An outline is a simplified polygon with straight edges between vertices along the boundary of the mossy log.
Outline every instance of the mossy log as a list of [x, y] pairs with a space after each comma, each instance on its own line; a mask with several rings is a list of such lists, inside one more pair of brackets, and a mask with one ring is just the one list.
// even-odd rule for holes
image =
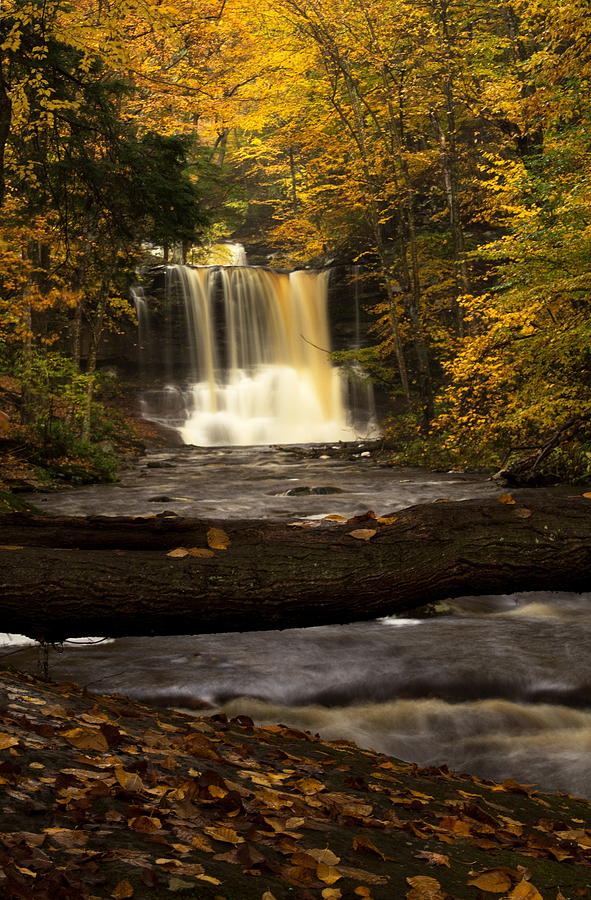
[[[340, 523], [325, 520], [318, 525], [260, 520], [217, 522], [171, 517], [126, 518], [112, 517], [53, 518], [17, 513], [0, 517], [0, 629], [54, 642], [82, 635], [127, 636], [204, 633], [273, 629], [360, 621], [412, 609], [443, 598], [532, 590], [591, 591], [591, 500], [572, 491], [517, 491], [509, 504], [495, 499], [436, 503], [408, 508], [383, 521], [368, 517]], [[170, 550], [195, 547], [202, 556], [169, 557]], [[222, 529], [228, 540], [227, 549], [216, 549], [221, 540], [211, 529]]]

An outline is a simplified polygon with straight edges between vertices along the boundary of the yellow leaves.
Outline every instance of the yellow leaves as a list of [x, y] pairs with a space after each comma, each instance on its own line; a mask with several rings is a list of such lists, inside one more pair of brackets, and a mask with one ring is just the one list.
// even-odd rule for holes
[[209, 547], [214, 550], [227, 550], [231, 542], [227, 533], [222, 529], [216, 527], [208, 528], [207, 537], [207, 542]]
[[17, 745], [19, 743], [19, 739], [13, 736], [6, 733], [0, 733], [0, 750], [5, 750]]
[[526, 880], [522, 880], [508, 895], [509, 900], [545, 900], [535, 886]]
[[347, 534], [357, 540], [368, 542], [370, 540], [376, 535], [377, 531], [374, 529], [357, 529]]
[[126, 790], [132, 792], [140, 792], [145, 788], [142, 780], [139, 775], [125, 771], [124, 767], [118, 766], [115, 769], [115, 776], [119, 784]]
[[329, 886], [335, 883], [342, 878], [342, 876], [338, 869], [333, 866], [323, 863], [319, 863], [316, 870], [316, 875], [318, 879]]
[[92, 729], [78, 727], [62, 733], [62, 736], [71, 744], [78, 749], [83, 750], [92, 750], [105, 751], [109, 749], [108, 743], [105, 737], [100, 731]]
[[231, 542], [229, 537], [225, 531], [219, 528], [213, 527], [208, 529], [207, 534], [207, 540], [208, 548], [200, 548], [194, 547], [190, 548], [184, 547], [179, 547], [172, 550], [167, 553], [167, 557], [175, 559], [180, 559], [189, 557], [198, 558], [215, 558], [214, 550], [218, 550], [223, 551], [227, 550]]
[[315, 779], [309, 778], [304, 778], [294, 782], [294, 786], [305, 796], [309, 796], [325, 790], [325, 785], [321, 782]]
[[498, 497], [498, 502], [507, 505], [515, 505], [517, 501], [509, 494], [503, 494]]
[[134, 889], [129, 881], [124, 880], [118, 883], [110, 896], [115, 900], [128, 900], [134, 896]]
[[244, 843], [244, 838], [237, 833], [234, 829], [223, 826], [213, 826], [204, 828], [204, 833], [218, 841], [232, 844], [234, 845]]
[[434, 878], [427, 876], [406, 877], [407, 883], [413, 888], [406, 895], [406, 900], [445, 900], [445, 895], [439, 882]]
[[468, 885], [477, 887], [481, 890], [491, 893], [505, 893], [511, 889], [513, 881], [509, 874], [503, 869], [492, 869], [484, 872], [467, 882]]
[[212, 558], [216, 556], [213, 550], [205, 548], [188, 548], [180, 547], [170, 551], [166, 555], [170, 558], [179, 559], [188, 557], [199, 558]]

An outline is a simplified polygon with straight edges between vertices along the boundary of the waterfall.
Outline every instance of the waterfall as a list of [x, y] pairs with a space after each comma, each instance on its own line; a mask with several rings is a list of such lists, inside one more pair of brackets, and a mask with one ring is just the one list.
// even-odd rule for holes
[[[327, 306], [329, 272], [299, 271], [288, 273], [243, 265], [190, 267], [177, 265], [166, 268], [164, 338], [158, 347], [147, 348], [153, 363], [158, 360], [167, 385], [143, 392], [143, 416], [178, 430], [184, 443], [206, 446], [271, 444], [278, 443], [319, 443], [354, 440], [367, 435], [374, 427], [374, 416], [370, 392], [353, 419], [347, 408], [347, 378], [330, 360], [330, 334]], [[155, 341], [153, 326], [149, 336]]]

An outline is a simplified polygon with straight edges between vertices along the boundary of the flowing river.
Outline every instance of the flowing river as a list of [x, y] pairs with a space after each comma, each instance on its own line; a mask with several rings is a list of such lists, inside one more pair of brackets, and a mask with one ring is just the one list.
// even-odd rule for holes
[[[328, 739], [343, 738], [419, 764], [441, 764], [496, 780], [510, 779], [591, 798], [591, 595], [537, 593], [456, 599], [427, 614], [415, 613], [367, 623], [260, 633], [120, 639], [82, 646], [67, 642], [62, 653], [51, 654], [51, 674], [55, 680], [75, 680], [92, 691], [123, 693], [140, 700], [196, 710], [205, 706], [231, 715], [248, 714], [258, 723], [280, 722], [316, 732]], [[30, 497], [48, 513], [127, 515], [155, 514], [165, 511], [208, 518], [269, 517], [311, 521], [333, 512], [351, 516], [371, 509], [382, 515], [416, 503], [493, 496], [501, 492], [496, 485], [475, 476], [378, 467], [361, 443], [343, 460], [335, 449], [320, 450], [311, 458], [296, 448], [184, 448], [150, 453], [134, 471], [125, 472], [119, 484]], [[19, 640], [9, 636], [0, 653], [7, 662], [34, 672], [36, 664], [35, 650], [13, 646]]]

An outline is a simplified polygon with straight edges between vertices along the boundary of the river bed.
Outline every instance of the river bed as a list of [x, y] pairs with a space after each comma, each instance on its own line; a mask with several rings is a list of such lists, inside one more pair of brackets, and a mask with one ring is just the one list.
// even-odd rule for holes
[[[280, 722], [336, 739], [344, 738], [406, 760], [449, 767], [497, 780], [509, 778], [591, 798], [591, 595], [534, 592], [498, 597], [462, 598], [440, 605], [437, 615], [408, 614], [366, 623], [259, 633], [121, 639], [82, 646], [67, 642], [63, 653], [51, 652], [51, 675], [57, 680], [73, 680], [96, 692], [119, 692], [144, 701], [196, 710], [203, 706], [232, 715], [248, 714], [258, 723]], [[267, 517], [298, 519], [336, 513], [351, 516], [373, 509], [379, 516], [416, 503], [494, 496], [503, 492], [493, 483], [477, 476], [378, 467], [361, 444], [343, 460], [332, 449], [304, 459], [298, 451], [278, 448], [184, 449], [149, 453], [138, 468], [123, 474], [120, 484], [88, 487], [29, 498], [47, 512], [67, 514], [147, 515], [167, 511], [208, 518]], [[13, 645], [17, 639], [8, 637], [0, 653], [11, 664], [34, 672], [37, 651]]]

